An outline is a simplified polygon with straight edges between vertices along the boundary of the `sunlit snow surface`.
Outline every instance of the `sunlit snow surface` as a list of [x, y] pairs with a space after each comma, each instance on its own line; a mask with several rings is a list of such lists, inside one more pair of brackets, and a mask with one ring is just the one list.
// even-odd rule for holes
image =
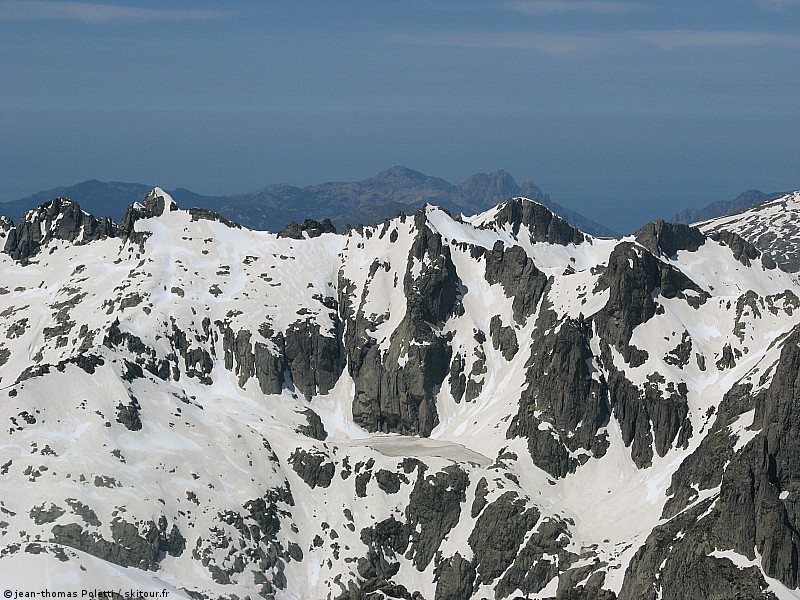
[[[225, 370], [219, 349], [209, 386], [183, 373], [178, 382], [147, 376], [125, 383], [125, 350], [102, 347], [103, 336], [118, 318], [121, 331], [134, 334], [163, 356], [172, 351], [168, 338], [173, 324], [191, 336], [203, 331], [203, 320], [253, 332], [254, 342], [273, 343], [256, 332], [262, 322], [279, 333], [305, 314], [326, 331], [335, 325], [315, 297], [338, 297], [340, 276], [352, 282], [355, 308], [381, 321], [372, 334], [384, 352], [407, 309], [402, 283], [407, 269], [420, 269], [407, 258], [416, 233], [412, 217], [344, 235], [325, 234], [314, 239], [294, 240], [192, 218], [180, 209], [136, 223], [137, 231], [150, 233], [144, 251], [113, 238], [81, 245], [53, 241], [25, 267], [0, 253], [0, 339], [11, 354], [0, 368], [0, 423], [23, 422], [22, 410], [36, 420], [4, 435], [0, 463], [11, 463], [0, 477], [3, 514], [15, 513], [1, 534], [0, 580], [10, 588], [29, 589], [33, 572], [44, 586], [56, 581], [82, 590], [101, 586], [170, 592], [170, 598], [184, 597], [182, 590], [200, 590], [211, 595], [255, 595], [254, 576], [247, 571], [230, 584], [220, 584], [190, 555], [222, 510], [235, 510], [289, 481], [295, 505], [289, 506], [277, 539], [300, 546], [304, 560], [286, 562], [287, 587], [276, 592], [279, 598], [322, 598], [342, 593], [334, 578], [355, 579], [357, 561], [365, 552], [360, 530], [404, 511], [412, 485], [403, 485], [397, 494], [385, 494], [372, 479], [363, 498], [353, 494], [353, 479], [340, 476], [345, 464], [374, 461], [373, 470], [397, 471], [403, 457], [420, 457], [434, 473], [455, 462], [468, 472], [470, 482], [460, 520], [439, 548], [444, 555], [472, 556], [467, 540], [476, 522], [469, 513], [479, 479], [501, 480], [505, 468], [515, 473], [519, 484], [504, 480], [491, 490], [490, 502], [504, 490], [517, 490], [544, 514], [571, 520], [569, 549], [577, 554], [590, 547], [607, 565], [605, 587], [619, 592], [629, 560], [660, 520], [672, 474], [698, 445], [710, 426], [708, 412], [737, 381], [751, 381], [756, 389], [769, 385], [770, 371], [780, 354], [780, 338], [800, 321], [797, 311], [786, 310], [783, 292], [800, 289], [788, 273], [765, 269], [758, 258], [747, 268], [727, 248], [709, 239], [699, 250], [661, 258], [687, 274], [711, 297], [699, 310], [678, 299], [656, 298], [664, 312], [636, 329], [630, 342], [650, 354], [645, 364], [631, 369], [617, 353], [614, 365], [639, 386], [655, 371], [688, 386], [693, 435], [687, 449], [674, 448], [646, 469], [637, 469], [613, 417], [607, 428], [611, 447], [603, 458], [591, 458], [573, 474], [556, 481], [533, 464], [524, 439], [507, 440], [508, 421], [517, 411], [536, 323], [535, 315], [520, 326], [512, 317], [512, 301], [500, 286], [486, 283], [484, 262], [471, 257], [469, 246], [520, 245], [552, 282], [547, 296], [559, 318], [589, 316], [606, 306], [608, 291], [594, 288], [618, 240], [590, 238], [566, 247], [532, 242], [524, 226], [518, 234], [491, 226], [496, 210], [459, 222], [437, 209], [427, 208], [427, 225], [447, 243], [463, 289], [464, 313], [442, 324], [454, 350], [462, 350], [468, 374], [474, 361], [475, 329], [487, 332], [493, 315], [514, 328], [521, 351], [509, 362], [487, 341], [482, 391], [472, 402], [455, 402], [445, 381], [437, 397], [438, 424], [429, 439], [366, 432], [352, 420], [353, 382], [346, 369], [331, 392], [308, 399], [290, 388], [266, 397], [253, 378], [240, 387], [236, 374]], [[67, 562], [58, 559], [47, 542], [54, 524], [85, 523], [64, 501], [68, 498], [92, 507], [102, 525], [92, 530], [111, 540], [110, 522], [117, 516], [146, 522], [162, 515], [186, 537], [186, 551], [179, 557], [166, 556], [156, 572], [124, 568], [66, 547]], [[290, 466], [289, 458], [296, 448], [323, 453], [337, 468], [329, 488], [310, 490]], [[72, 363], [14, 385], [20, 375], [33, 364], [57, 365], [88, 347], [105, 360], [91, 375]], [[399, 557], [400, 570], [393, 580], [432, 598], [436, 587], [433, 563], [421, 574], [406, 557]], [[118, 406], [133, 393], [141, 401], [141, 431], [129, 431], [116, 420]], [[677, 345], [686, 330], [694, 340], [693, 357], [682, 370], [664, 360], [665, 352]], [[309, 407], [318, 414], [329, 436], [323, 443], [299, 434]], [[729, 428], [739, 450], [753, 437], [751, 413], [745, 413]], [[754, 291], [762, 310], [745, 312], [737, 336], [734, 305], [747, 290]], [[53, 504], [67, 510], [52, 522], [36, 524], [29, 511]], [[315, 545], [322, 521], [337, 534], [339, 558], [332, 561], [330, 541]], [[725, 344], [741, 355], [735, 367], [725, 370], [716, 367]], [[64, 336], [53, 335], [52, 328], [64, 325], [63, 306], [74, 324]], [[773, 580], [766, 580], [780, 598], [798, 597]], [[502, 450], [518, 455], [503, 467], [494, 464]], [[533, 599], [553, 596], [558, 581], [554, 580]], [[694, 352], [706, 357], [705, 371], [697, 364]], [[39, 540], [43, 551], [32, 553], [30, 544]], [[266, 443], [280, 463], [269, 460]], [[84, 323], [95, 338], [79, 332]]]

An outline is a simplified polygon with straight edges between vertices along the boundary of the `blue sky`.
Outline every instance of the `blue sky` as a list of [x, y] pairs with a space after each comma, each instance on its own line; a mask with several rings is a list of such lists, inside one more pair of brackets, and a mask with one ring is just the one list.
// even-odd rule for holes
[[560, 0], [357, 2], [74, 2], [2, 0], [0, 10], [0, 199], [12, 200], [40, 190], [92, 178], [186, 187], [201, 193], [228, 193], [283, 182], [299, 185], [365, 178], [398, 163], [457, 183], [476, 172], [506, 169], [519, 181], [531, 178], [557, 201], [618, 230], [629, 230], [657, 217], [671, 217], [680, 208], [731, 198], [748, 188], [776, 191], [800, 188], [800, 0], [753, 0], [652, 2], [620, 0]]

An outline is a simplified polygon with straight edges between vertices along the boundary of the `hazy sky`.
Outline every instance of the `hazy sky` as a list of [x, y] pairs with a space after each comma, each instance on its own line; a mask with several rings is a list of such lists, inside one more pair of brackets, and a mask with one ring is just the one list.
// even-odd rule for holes
[[93, 178], [187, 188], [206, 194], [238, 192], [280, 182], [302, 185], [366, 178], [397, 163], [458, 183], [473, 173], [505, 168], [519, 181], [531, 178], [553, 199], [617, 230], [630, 230], [656, 217], [670, 217], [681, 208], [730, 199], [749, 187], [768, 192], [800, 188], [800, 0], [653, 1], [597, 0], [294, 2], [80, 2], [1, 0], [0, 5], [0, 200], [13, 200], [41, 190]]

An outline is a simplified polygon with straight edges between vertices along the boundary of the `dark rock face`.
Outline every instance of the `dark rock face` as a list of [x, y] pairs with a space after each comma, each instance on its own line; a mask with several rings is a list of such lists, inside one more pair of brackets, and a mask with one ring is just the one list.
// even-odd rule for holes
[[[202, 383], [208, 385], [212, 383], [210, 376], [214, 364], [211, 355], [206, 348], [213, 350], [213, 339], [214, 333], [211, 329], [211, 322], [208, 317], [204, 318], [199, 332], [195, 329], [193, 339], [184, 331], [180, 328], [174, 318], [170, 316], [170, 331], [166, 334], [174, 350], [183, 358], [186, 375], [191, 378], [196, 378]], [[193, 342], [199, 345], [192, 347]], [[179, 373], [175, 373], [179, 378]]]
[[[707, 556], [713, 551], [732, 551], [753, 561], [759, 553], [764, 571], [790, 588], [798, 586], [798, 553], [800, 517], [795, 500], [800, 469], [800, 429], [794, 416], [800, 408], [798, 377], [800, 370], [800, 329], [796, 328], [787, 339], [770, 386], [753, 397], [748, 384], [734, 387], [721, 403], [716, 421], [697, 451], [683, 463], [673, 477], [669, 500], [664, 509], [664, 516], [672, 519], [654, 530], [630, 564], [619, 598], [656, 598], [651, 582], [660, 573], [659, 580], [664, 582], [663, 598], [682, 598], [702, 591], [705, 598], [772, 598], [760, 573], [755, 567], [737, 569], [729, 560]], [[753, 424], [741, 433], [732, 435], [731, 427], [747, 410], [754, 410]], [[749, 430], [759, 432], [738, 452], [734, 452], [735, 439]], [[700, 491], [717, 487], [720, 492], [694, 505]], [[678, 543], [676, 534], [684, 532]]]
[[3, 251], [16, 260], [25, 261], [37, 254], [42, 247], [53, 239], [80, 243], [84, 243], [116, 235], [116, 229], [112, 221], [106, 217], [97, 219], [83, 212], [77, 204], [65, 198], [56, 198], [27, 213], [19, 224], [8, 231]]
[[251, 377], [255, 376], [263, 393], [268, 394], [279, 394], [283, 388], [286, 367], [283, 349], [284, 342], [282, 335], [275, 336], [272, 341], [277, 348], [277, 353], [272, 349], [271, 345], [264, 342], [251, 343], [252, 332], [243, 329], [234, 334], [229, 325], [221, 321], [215, 323], [222, 333], [224, 363], [227, 370], [234, 371], [239, 376], [238, 385], [243, 386]]
[[[451, 355], [449, 340], [433, 329], [432, 325], [443, 323], [453, 312], [458, 298], [460, 286], [449, 248], [442, 243], [441, 236], [427, 228], [424, 212], [419, 212], [415, 218], [417, 233], [410, 252], [403, 287], [407, 302], [406, 315], [391, 336], [388, 352], [383, 356], [374, 338], [368, 332], [376, 326], [359, 309], [354, 315], [349, 300], [340, 300], [347, 329], [345, 336], [348, 370], [355, 383], [353, 414], [355, 422], [370, 431], [394, 432], [427, 436], [438, 422], [433, 392], [440, 386], [448, 372]], [[340, 295], [347, 292], [348, 282], [341, 282]]]
[[508, 361], [512, 360], [519, 350], [519, 346], [514, 328], [510, 326], [503, 326], [502, 321], [498, 315], [494, 315], [490, 322], [490, 333], [492, 344], [495, 349], [500, 351], [504, 358]]
[[717, 230], [709, 233], [708, 237], [730, 248], [734, 258], [746, 266], [750, 266], [751, 261], [761, 256], [763, 266], [768, 269], [773, 269], [778, 266], [773, 259], [767, 254], [760, 251], [752, 244], [736, 233], [725, 230]]
[[192, 221], [207, 220], [220, 222], [230, 228], [241, 229], [241, 225], [238, 224], [213, 211], [202, 208], [193, 208], [195, 207], [187, 209]]
[[738, 568], [729, 559], [707, 556], [716, 549], [714, 542], [706, 537], [711, 534], [711, 517], [700, 518], [713, 502], [710, 498], [663, 525], [656, 527], [646, 541], [632, 559], [619, 594], [619, 600], [680, 600], [697, 597], [724, 600], [732, 598], [760, 598], [777, 600], [770, 591], [757, 567]]
[[[641, 366], [647, 360], [648, 354], [630, 343], [633, 330], [656, 315], [660, 307], [657, 297], [682, 299], [695, 309], [703, 304], [710, 296], [679, 270], [657, 259], [651, 252], [633, 244], [623, 242], [616, 246], [610, 257], [608, 266], [598, 281], [598, 286], [609, 288], [609, 299], [605, 307], [592, 317], [593, 326], [601, 339], [601, 361], [608, 372], [608, 395], [614, 416], [619, 420], [625, 445], [630, 446], [633, 460], [640, 467], [651, 465], [654, 444], [657, 453], [662, 457], [674, 443], [684, 448], [692, 434], [688, 416], [687, 389], [685, 384], [668, 383], [662, 391], [663, 377], [656, 373], [651, 374], [653, 379], [641, 389], [628, 381], [614, 366], [609, 346], [614, 346], [631, 367]], [[656, 224], [639, 231], [645, 242], [664, 253], [699, 247], [699, 239], [691, 228]], [[687, 349], [691, 349], [691, 336], [684, 336], [671, 361], [686, 363]]]
[[124, 239], [141, 245], [145, 240], [147, 236], [139, 232], [135, 232], [135, 222], [141, 219], [157, 217], [162, 215], [165, 211], [174, 211], [179, 209], [178, 205], [172, 200], [168, 206], [164, 197], [156, 189], [152, 189], [145, 197], [142, 203], [134, 203], [129, 206], [118, 226], [118, 236]]
[[465, 365], [464, 360], [460, 353], [456, 353], [453, 358], [450, 368], [449, 382], [451, 394], [456, 402], [460, 403], [464, 396], [467, 384], [467, 379], [463, 371], [464, 371]]
[[[526, 387], [521, 394], [518, 413], [512, 420], [507, 437], [526, 437], [533, 462], [555, 477], [562, 477], [571, 472], [591, 456], [599, 457], [605, 454], [608, 444], [607, 436], [598, 434], [598, 430], [607, 425], [610, 413], [608, 391], [603, 377], [593, 373], [592, 364], [593, 356], [589, 346], [590, 324], [582, 320], [574, 321], [567, 319], [555, 332], [535, 342], [531, 356], [526, 365]], [[574, 452], [585, 449], [582, 459], [573, 458]]]
[[367, 580], [366, 585], [362, 585], [362, 591], [366, 588], [372, 588], [385, 587], [391, 584], [387, 582], [399, 572], [400, 564], [398, 557], [407, 550], [409, 539], [409, 530], [407, 525], [391, 517], [361, 531], [361, 540], [368, 549], [365, 557], [359, 560], [357, 568], [360, 576]]
[[461, 505], [466, 499], [465, 493], [469, 483], [468, 475], [456, 465], [452, 465], [437, 473], [426, 477], [424, 469], [420, 467], [416, 484], [410, 495], [406, 515], [411, 533], [411, 547], [406, 557], [412, 559], [418, 570], [423, 571], [433, 558], [441, 543], [450, 531], [458, 522], [461, 515]]
[[294, 221], [290, 221], [283, 230], [278, 233], [278, 237], [297, 239], [304, 239], [304, 237], [312, 238], [317, 237], [325, 233], [336, 233], [336, 229], [328, 217], [321, 222], [311, 219], [305, 219], [302, 226]]
[[56, 524], [52, 529], [52, 542], [75, 548], [124, 567], [135, 567], [146, 570], [157, 570], [159, 562], [168, 553], [173, 556], [180, 556], [185, 548], [185, 539], [174, 525], [168, 534], [166, 530], [167, 522], [163, 516], [158, 525], [154, 522], [144, 523], [139, 527], [118, 517], [111, 522], [112, 541], [105, 540], [99, 534], [86, 531], [81, 525], [74, 523], [62, 526]]
[[324, 335], [320, 332], [319, 325], [309, 320], [296, 322], [289, 326], [285, 334], [284, 354], [286, 364], [296, 388], [307, 397], [318, 394], [327, 394], [339, 378], [342, 369], [340, 353], [339, 326], [338, 314], [333, 311], [328, 312], [334, 321], [334, 328]]
[[[528, 540], [522, 548], [511, 567], [505, 573], [498, 583], [496, 589], [497, 596], [501, 597], [509, 595], [517, 589], [527, 593], [535, 593], [541, 591], [553, 577], [557, 576], [568, 565], [578, 557], [565, 549], [569, 542], [568, 529], [563, 521], [552, 519], [543, 519], [538, 525], [537, 530], [529, 536]], [[556, 561], [545, 559], [545, 555], [558, 557]]]
[[314, 453], [310, 453], [300, 449], [296, 449], [290, 457], [289, 461], [295, 471], [306, 483], [310, 488], [321, 487], [326, 488], [330, 485], [335, 473], [335, 465], [331, 462], [326, 462], [327, 456], [323, 454]]
[[[473, 362], [469, 373], [465, 373], [465, 360], [460, 351], [456, 352], [451, 363], [448, 381], [451, 393], [455, 402], [459, 403], [463, 400], [470, 402], [479, 396], [482, 390], [486, 374], [488, 370], [486, 364], [487, 357], [484, 348], [486, 341], [485, 334], [479, 330], [474, 330], [473, 338], [477, 344], [473, 348]], [[518, 350], [518, 344], [513, 327], [501, 327], [501, 322], [498, 316], [492, 318], [493, 327], [493, 346], [500, 351], [507, 360], [511, 360]]]
[[349, 582], [347, 590], [340, 595], [336, 597], [336, 600], [361, 600], [367, 598], [376, 597], [406, 600], [423, 600], [418, 592], [410, 593], [404, 585], [388, 582], [383, 579], [372, 578], [365, 581], [357, 585], [353, 581]]
[[699, 229], [686, 225], [666, 222], [662, 220], [657, 220], [642, 227], [634, 234], [636, 241], [650, 251], [653, 255], [658, 256], [662, 254], [668, 257], [674, 258], [680, 250], [694, 252], [705, 243], [705, 237]]
[[[404, 279], [404, 290], [407, 300], [407, 316], [413, 320], [436, 324], [444, 322], [452, 313], [459, 294], [459, 281], [450, 254], [450, 248], [443, 244], [441, 235], [432, 231], [428, 226], [424, 211], [415, 214], [415, 224], [417, 235], [410, 249], [407, 269]], [[420, 275], [414, 276], [414, 266], [417, 261], [422, 262]]]
[[723, 370], [732, 368], [736, 366], [736, 361], [734, 357], [734, 352], [729, 344], [724, 344], [722, 351], [722, 355], [720, 359], [715, 363], [718, 369]]
[[142, 429], [142, 423], [140, 415], [140, 406], [138, 400], [135, 398], [131, 397], [129, 404], [125, 405], [121, 403], [117, 405], [117, 421], [125, 426], [129, 431], [137, 431]]
[[664, 456], [674, 443], [685, 448], [692, 434], [692, 426], [688, 417], [689, 409], [687, 398], [688, 389], [685, 383], [667, 382], [664, 394], [659, 386], [665, 382], [656, 373], [642, 389], [634, 385], [615, 369], [611, 369], [608, 378], [609, 399], [614, 415], [619, 422], [624, 443], [631, 448], [631, 457], [638, 467], [642, 468], [652, 465], [653, 447], [660, 456]]
[[143, 201], [144, 209], [142, 214], [147, 217], [157, 217], [163, 215], [165, 211], [175, 211], [179, 209], [178, 205], [172, 199], [168, 203], [165, 197], [158, 188], [153, 188], [145, 197]]
[[[268, 394], [279, 394], [285, 385], [292, 383], [299, 392], [310, 398], [318, 394], [327, 394], [337, 381], [343, 368], [341, 353], [341, 327], [335, 299], [319, 297], [320, 304], [333, 323], [328, 331], [321, 331], [318, 323], [310, 319], [299, 320], [291, 324], [285, 332], [274, 332], [267, 322], [258, 327], [258, 335], [263, 341], [252, 341], [254, 336], [250, 330], [242, 329], [234, 333], [227, 321], [215, 321], [222, 338], [222, 346], [225, 368], [238, 374], [238, 384], [243, 387], [249, 379], [255, 376], [263, 393]], [[291, 377], [291, 382], [287, 381], [286, 373]]]
[[464, 559], [458, 552], [454, 556], [441, 562], [436, 569], [435, 573], [436, 581], [435, 600], [471, 600], [473, 593], [473, 586], [476, 576], [475, 566], [469, 561]]
[[489, 284], [501, 284], [507, 297], [513, 297], [512, 308], [515, 321], [520, 324], [524, 324], [526, 320], [535, 310], [546, 289], [548, 278], [540, 271], [536, 267], [523, 248], [516, 246], [504, 250], [503, 241], [497, 241], [491, 251], [485, 254], [486, 262], [486, 279]]
[[576, 586], [571, 588], [567, 588], [557, 594], [558, 600], [617, 600], [617, 595], [612, 591], [607, 589], [596, 587], [591, 580], [584, 586]]
[[77, 515], [88, 525], [99, 527], [102, 525], [95, 512], [87, 505], [75, 499], [68, 498], [64, 500], [73, 513]]
[[61, 516], [65, 514], [65, 510], [59, 506], [51, 503], [49, 507], [45, 509], [44, 502], [42, 505], [33, 507], [28, 513], [35, 524], [40, 525], [54, 522]]
[[307, 421], [307, 425], [301, 425], [298, 430], [305, 435], [314, 439], [321, 441], [327, 439], [327, 432], [318, 414], [308, 407], [303, 413], [306, 417]]
[[526, 502], [514, 492], [508, 491], [483, 509], [468, 540], [469, 546], [473, 549], [475, 558], [475, 568], [477, 573], [476, 584], [490, 584], [503, 574], [514, 562], [518, 554], [518, 550], [524, 539], [526, 533], [536, 525], [540, 515], [536, 508], [526, 508]]
[[664, 360], [666, 364], [678, 366], [682, 368], [688, 364], [690, 360], [692, 348], [692, 340], [687, 330], [684, 330], [679, 344], [664, 356]]
[[747, 411], [751, 402], [751, 393], [752, 385], [735, 385], [726, 395], [717, 410], [717, 416], [709, 432], [700, 444], [698, 450], [686, 458], [672, 477], [671, 485], [667, 492], [668, 498], [662, 514], [662, 518], [672, 518], [697, 500], [701, 491], [712, 489], [721, 484], [725, 464], [734, 455], [735, 436], [731, 435], [729, 427], [734, 424], [739, 415]]
[[530, 232], [530, 239], [531, 243], [546, 242], [565, 246], [569, 244], [581, 244], [586, 238], [581, 232], [570, 225], [564, 220], [539, 203], [526, 201], [518, 197], [505, 202], [496, 214], [495, 221], [499, 227], [509, 224], [515, 237], [519, 233], [521, 226], [525, 225]]
[[762, 556], [762, 566], [767, 574], [780, 580], [789, 588], [796, 588], [799, 581], [797, 548], [800, 543], [800, 509], [796, 501], [797, 482], [800, 478], [800, 427], [795, 416], [800, 408], [800, 346], [800, 329], [796, 328], [783, 346], [781, 357], [771, 384], [754, 403], [755, 414], [752, 428], [762, 431], [733, 461], [723, 478], [718, 509], [723, 520], [720, 527], [720, 535], [724, 533], [734, 538], [734, 550], [752, 558], [753, 545]]
[[[576, 567], [567, 570], [560, 575], [556, 595], [557, 600], [617, 600], [616, 592], [601, 588], [605, 580], [605, 574], [597, 569], [606, 565], [596, 558], [593, 564]], [[578, 558], [573, 556], [570, 558]]]
[[[111, 349], [125, 349], [133, 355], [137, 365], [163, 380], [167, 380], [173, 372], [177, 374], [177, 358], [174, 354], [164, 358], [159, 358], [155, 350], [146, 345], [139, 337], [129, 332], [121, 330], [118, 317], [111, 325], [105, 335], [103, 341], [104, 346]], [[82, 354], [77, 357], [82, 357], [86, 367], [90, 366], [90, 356]]]
[[[406, 475], [417, 469], [417, 479], [405, 511], [406, 522], [401, 522], [391, 517], [361, 531], [361, 539], [367, 548], [366, 555], [358, 561], [358, 573], [364, 581], [356, 587], [352, 586], [347, 593], [338, 598], [363, 598], [370, 591], [380, 591], [392, 598], [422, 598], [416, 591], [412, 596], [403, 586], [390, 582], [400, 569], [399, 556], [404, 554], [406, 559], [411, 559], [418, 570], [423, 572], [434, 559], [443, 540], [458, 522], [461, 515], [461, 508], [469, 482], [467, 474], [458, 466], [452, 465], [437, 473], [426, 476], [427, 467], [418, 461], [407, 458], [402, 464]], [[458, 555], [442, 564], [437, 561], [436, 573], [437, 583], [436, 598], [471, 598], [475, 570]], [[403, 476], [380, 470], [376, 477], [380, 483], [389, 474], [402, 479]], [[469, 578], [464, 580], [461, 575], [465, 575]]]
[[[517, 491], [505, 491], [491, 502], [486, 501], [487, 486], [485, 478], [479, 482], [471, 513], [473, 518], [478, 517], [468, 541], [475, 557], [469, 562], [457, 554], [437, 566], [438, 582], [435, 596], [449, 598], [472, 598], [472, 591], [480, 585], [493, 585], [495, 598], [516, 597], [511, 595], [518, 590], [526, 596], [540, 592], [558, 574], [563, 574], [578, 557], [565, 549], [571, 544], [568, 523], [558, 518], [542, 517], [537, 507], [531, 505], [528, 498], [520, 495]], [[596, 591], [603, 584], [603, 573], [593, 574], [590, 565], [573, 574], [572, 579]], [[452, 579], [457, 572], [462, 575], [462, 583], [457, 586]], [[561, 598], [565, 591], [559, 586], [557, 597]], [[514, 454], [506, 453], [503, 458], [515, 459]]]
[[400, 475], [392, 471], [389, 471], [385, 469], [379, 469], [375, 475], [375, 478], [381, 490], [388, 494], [392, 494], [397, 493], [400, 489], [402, 480]]
[[657, 306], [654, 296], [654, 291], [666, 298], [681, 298], [694, 307], [701, 306], [710, 296], [679, 270], [657, 259], [650, 253], [631, 243], [623, 242], [616, 246], [610, 257], [608, 266], [598, 281], [599, 289], [608, 288], [610, 293], [607, 305], [592, 318], [598, 333], [604, 341], [616, 347], [628, 364], [634, 367], [644, 364], [647, 354], [629, 343], [634, 328], [650, 319], [656, 314]]

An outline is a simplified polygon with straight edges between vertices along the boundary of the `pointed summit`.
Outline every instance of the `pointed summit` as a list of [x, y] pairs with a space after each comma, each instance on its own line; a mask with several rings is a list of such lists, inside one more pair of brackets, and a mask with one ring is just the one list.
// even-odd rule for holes
[[120, 237], [129, 238], [134, 234], [134, 223], [141, 219], [157, 217], [162, 216], [166, 212], [179, 210], [178, 205], [169, 194], [159, 187], [155, 187], [143, 198], [143, 203], [135, 202], [129, 206], [123, 218], [120, 222], [118, 229]]
[[570, 244], [581, 244], [585, 239], [585, 235], [547, 207], [537, 202], [524, 198], [516, 197], [499, 204], [496, 208], [486, 212], [485, 215], [491, 215], [491, 221], [482, 223], [481, 227], [490, 227], [498, 230], [509, 227], [514, 236], [519, 235], [520, 229], [524, 226], [528, 231], [531, 243], [544, 242], [566, 246]]
[[162, 216], [165, 211], [174, 211], [179, 210], [178, 205], [171, 196], [160, 187], [155, 187], [144, 197], [144, 208], [148, 216]]

